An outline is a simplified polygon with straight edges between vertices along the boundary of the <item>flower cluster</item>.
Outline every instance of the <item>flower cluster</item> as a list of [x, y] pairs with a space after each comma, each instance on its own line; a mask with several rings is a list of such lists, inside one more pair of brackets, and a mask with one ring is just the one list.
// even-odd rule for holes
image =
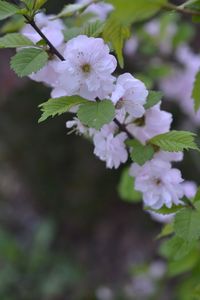
[[[48, 61], [47, 65], [35, 74], [31, 74], [30, 79], [42, 82], [52, 88], [51, 97], [56, 98], [63, 96], [69, 96], [78, 95], [89, 101], [101, 101], [105, 99], [110, 100], [113, 104], [115, 108], [115, 117], [111, 123], [103, 125], [101, 129], [89, 128], [79, 120], [77, 116], [66, 123], [67, 128], [74, 128], [78, 134], [90, 137], [94, 145], [94, 153], [100, 160], [105, 161], [107, 168], [117, 168], [123, 163], [127, 162], [129, 155], [129, 149], [125, 141], [130, 138], [138, 140], [142, 145], [146, 145], [151, 138], [155, 136], [169, 131], [172, 123], [172, 114], [161, 109], [161, 102], [149, 108], [145, 109], [145, 104], [147, 103], [148, 91], [144, 83], [129, 73], [125, 73], [117, 77], [113, 74], [116, 70], [117, 64], [116, 58], [110, 52], [110, 50], [102, 38], [89, 37], [85, 35], [79, 35], [65, 43], [62, 30], [64, 26], [61, 20], [53, 20], [52, 16], [46, 16], [41, 13], [36, 16], [35, 22], [41, 30], [59, 50], [65, 60], [61, 61], [55, 57]], [[182, 160], [184, 154], [180, 153], [171, 153], [158, 150], [154, 155], [152, 159], [148, 161], [143, 165], [133, 163], [130, 169], [130, 175], [135, 177], [135, 189], [143, 194], [143, 199], [145, 206], [154, 209], [159, 209], [164, 205], [169, 208], [173, 205], [177, 205], [181, 203], [181, 199], [186, 193], [186, 189], [180, 171], [172, 167], [172, 162]], [[27, 37], [35, 42], [40, 41], [40, 36], [31, 29], [30, 25], [26, 25], [21, 32]], [[101, 3], [88, 6], [88, 11], [97, 11]], [[113, 8], [104, 6], [104, 14], [107, 14]], [[151, 24], [145, 29], [152, 32], [155, 24]], [[77, 112], [78, 106], [71, 110], [73, 114]]]

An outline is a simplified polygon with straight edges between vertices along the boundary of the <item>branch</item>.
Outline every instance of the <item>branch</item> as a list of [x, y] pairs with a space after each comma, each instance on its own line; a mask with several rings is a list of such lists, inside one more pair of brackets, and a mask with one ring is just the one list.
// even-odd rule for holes
[[162, 7], [163, 9], [170, 10], [170, 11], [173, 10], [183, 14], [191, 15], [196, 16], [200, 16], [200, 12], [198, 11], [197, 11], [190, 9], [184, 8], [180, 6], [177, 6], [173, 4], [169, 3], [165, 4]]
[[49, 47], [51, 52], [57, 56], [61, 61], [64, 61], [65, 59], [62, 55], [53, 45], [49, 40], [43, 33], [36, 24], [34, 20], [30, 19], [28, 16], [24, 15], [24, 16], [27, 21], [27, 23], [31, 25], [35, 30], [42, 38], [44, 40], [45, 40]]
[[121, 131], [125, 132], [130, 139], [131, 139], [135, 138], [133, 136], [128, 130], [125, 125], [126, 124], [123, 124], [117, 120], [115, 117], [113, 121], [117, 126], [118, 126]]
[[[65, 61], [65, 59], [61, 53], [57, 50], [49, 40], [43, 33], [37, 25], [34, 20], [35, 19], [32, 19], [26, 15], [23, 15], [24, 17], [27, 21], [27, 23], [31, 25], [35, 30], [42, 38], [44, 40], [45, 40], [49, 47], [52, 53], [56, 55], [61, 61]], [[121, 123], [115, 118], [113, 121], [118, 126], [120, 130], [126, 133], [129, 138], [133, 138], [133, 136], [127, 129], [125, 125]], [[100, 0], [94, 0], [91, 2], [97, 2]], [[12, 0], [12, 3], [13, 1], [16, 5], [16, 0]]]

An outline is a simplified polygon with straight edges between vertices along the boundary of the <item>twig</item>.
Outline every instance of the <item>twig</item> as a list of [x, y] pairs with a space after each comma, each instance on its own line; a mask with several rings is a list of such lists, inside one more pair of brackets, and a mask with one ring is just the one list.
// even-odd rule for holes
[[168, 3], [166, 4], [165, 4], [161, 7], [164, 9], [169, 10], [173, 10], [181, 13], [184, 14], [196, 16], [200, 16], [200, 12], [198, 11], [194, 11], [196, 10], [189, 9], [174, 5], [175, 4]]

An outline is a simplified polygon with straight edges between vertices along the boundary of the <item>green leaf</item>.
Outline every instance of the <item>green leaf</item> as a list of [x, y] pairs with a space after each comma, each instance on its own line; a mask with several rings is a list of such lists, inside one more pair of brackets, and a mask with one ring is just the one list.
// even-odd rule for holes
[[60, 115], [68, 111], [73, 107], [80, 104], [87, 103], [88, 101], [78, 96], [63, 96], [65, 97], [56, 98], [52, 98], [48, 100], [48, 101], [41, 104], [38, 106], [41, 108], [42, 114], [41, 119], [40, 117], [39, 122], [42, 122], [46, 120], [47, 118], [57, 116], [55, 115]]
[[122, 51], [125, 40], [129, 38], [130, 36], [130, 31], [129, 27], [118, 21], [118, 19], [114, 18], [109, 18], [105, 24], [103, 32], [103, 37], [106, 42], [110, 42], [117, 55], [118, 60], [121, 68], [123, 68], [124, 64]]
[[142, 196], [140, 192], [136, 191], [134, 188], [134, 178], [129, 175], [129, 168], [125, 168], [122, 173], [118, 187], [118, 192], [121, 199], [128, 202], [134, 202], [138, 203], [139, 202], [142, 200]]
[[144, 106], [145, 109], [148, 109], [152, 107], [161, 101], [163, 96], [163, 93], [158, 91], [149, 91], [149, 92], [146, 104]]
[[34, 43], [30, 40], [24, 36], [18, 33], [11, 33], [6, 35], [1, 38], [0, 39], [0, 48], [14, 48], [30, 46], [34, 46]]
[[47, 3], [48, 0], [36, 0], [35, 5], [35, 9], [38, 10], [46, 3]]
[[144, 166], [145, 162], [152, 159], [154, 155], [154, 149], [152, 145], [144, 145], [139, 142], [140, 141], [134, 140], [129, 140], [125, 143], [129, 146], [133, 148], [131, 152], [131, 159], [138, 164], [142, 166], [143, 164]]
[[109, 0], [107, 1], [114, 5], [115, 9], [111, 16], [113, 16], [121, 22], [128, 25], [133, 22], [140, 21], [142, 21], [146, 19], [151, 17], [159, 11], [164, 4], [166, 4], [167, 0], [125, 0], [127, 1], [121, 0]]
[[[176, 276], [190, 271], [196, 266], [199, 259], [199, 250], [195, 249], [193, 249], [187, 253], [185, 256], [180, 259], [170, 261], [168, 266], [168, 270], [167, 275], [170, 276]], [[181, 254], [180, 251], [179, 253]]]
[[96, 37], [101, 36], [99, 35], [103, 32], [105, 24], [105, 23], [102, 22], [98, 20], [94, 22], [90, 22], [85, 25], [81, 30], [80, 34], [86, 35], [90, 37]]
[[81, 34], [81, 31], [82, 29], [78, 27], [71, 27], [73, 28], [69, 28], [63, 31], [64, 36], [65, 40], [66, 41], [67, 41]]
[[169, 214], [176, 213], [185, 207], [182, 205], [173, 205], [171, 206], [173, 207], [169, 208], [165, 206], [164, 206], [161, 208], [157, 210], [155, 209], [150, 208], [152, 207], [145, 207], [145, 210], [150, 211], [152, 211], [156, 213], [165, 215]]
[[177, 236], [173, 236], [173, 237], [163, 242], [160, 248], [160, 254], [166, 258], [176, 260], [182, 259], [185, 256], [196, 246], [196, 242], [194, 240], [191, 244], [191, 242], [188, 242], [181, 238]]
[[20, 50], [11, 60], [11, 68], [15, 71], [17, 75], [21, 77], [26, 76], [38, 71], [39, 70], [43, 67], [44, 67], [48, 60], [48, 56], [46, 52], [44, 50], [36, 48], [25, 48], [27, 49]]
[[200, 212], [196, 211], [193, 209], [184, 209], [177, 213], [177, 214], [175, 218], [174, 228], [177, 235], [187, 241], [191, 241], [196, 240], [200, 237]]
[[194, 84], [192, 93], [192, 97], [194, 100], [194, 107], [195, 111], [199, 111], [198, 110], [200, 107], [200, 70], [196, 75], [195, 81]]
[[173, 152], [177, 152], [185, 150], [192, 149], [199, 150], [199, 149], [194, 139], [196, 135], [193, 133], [185, 131], [174, 131], [176, 130], [162, 134], [158, 135], [149, 140], [149, 143], [159, 147], [163, 150], [166, 151]]
[[199, 202], [200, 200], [200, 187], [199, 187], [196, 193], [194, 198], [193, 203]]
[[94, 128], [98, 130], [105, 124], [106, 124], [110, 123], [113, 119], [115, 114], [115, 108], [113, 104], [110, 100], [105, 100], [97, 102], [92, 102], [92, 101], [82, 105], [81, 106], [78, 111], [78, 117], [82, 123], [90, 127]]
[[156, 238], [157, 239], [159, 239], [170, 235], [174, 232], [174, 228], [173, 221], [172, 223], [168, 223], [164, 225], [160, 233]]
[[0, 20], [6, 19], [7, 18], [15, 14], [19, 11], [19, 8], [16, 6], [5, 1], [0, 1]]
[[71, 16], [77, 12], [84, 9], [85, 5], [86, 4], [69, 4], [65, 6], [62, 10], [56, 17], [57, 18], [61, 18]]

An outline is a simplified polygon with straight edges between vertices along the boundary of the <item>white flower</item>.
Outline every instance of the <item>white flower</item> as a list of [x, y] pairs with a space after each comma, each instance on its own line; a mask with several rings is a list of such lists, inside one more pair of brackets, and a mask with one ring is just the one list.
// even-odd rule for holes
[[111, 99], [114, 104], [117, 104], [118, 107], [121, 108], [123, 107], [127, 113], [131, 116], [135, 118], [139, 118], [143, 116], [145, 110], [143, 106], [145, 104], [147, 96], [148, 96], [148, 92], [143, 82], [135, 78], [129, 73], [125, 73], [125, 74], [119, 76], [117, 80], [115, 89], [112, 94]]
[[102, 2], [104, 1], [97, 3], [93, 3], [90, 2], [93, 2], [90, 0], [78, 0], [77, 3], [85, 5], [90, 4], [88, 3], [92, 3], [83, 11], [85, 12], [84, 13], [92, 14], [94, 15], [94, 19], [93, 17], [92, 20], [96, 20], [97, 19], [104, 21], [107, 17], [108, 14], [113, 11], [113, 6], [110, 4]]
[[178, 162], [183, 160], [183, 152], [170, 152], [164, 151], [160, 151], [156, 153], [155, 153], [154, 157], [155, 159], [159, 159], [165, 161], [171, 162], [175, 161], [173, 162]]
[[[62, 31], [65, 27], [62, 21], [58, 19], [54, 20], [50, 20], [55, 16], [51, 15], [46, 15], [43, 13], [37, 13], [35, 17], [35, 22], [40, 29], [55, 47], [56, 47], [60, 46], [63, 42], [64, 40], [64, 36]], [[21, 33], [35, 43], [39, 42], [42, 39], [40, 35], [35, 31], [31, 25], [27, 24], [28, 25], [25, 25], [21, 31]]]
[[37, 82], [42, 82], [49, 86], [54, 87], [55, 83], [56, 84], [59, 73], [57, 72], [56, 71], [54, 67], [54, 61], [58, 60], [57, 59], [56, 57], [53, 61], [49, 60], [45, 66], [42, 69], [35, 73], [33, 73], [28, 77]]
[[182, 68], [178, 67], [172, 69], [172, 73], [168, 76], [160, 81], [160, 87], [164, 92], [167, 97], [173, 100], [177, 101], [181, 108], [185, 114], [189, 115], [190, 119], [196, 124], [200, 125], [200, 110], [195, 114], [194, 107], [194, 101], [191, 96], [196, 74], [200, 68], [200, 55], [194, 54], [187, 46], [183, 45], [177, 49], [176, 55], [177, 59], [183, 66]]
[[74, 38], [67, 43], [63, 54], [66, 60], [62, 62], [56, 62], [55, 67], [56, 71], [60, 73], [57, 81], [56, 90], [56, 94], [53, 90], [54, 96], [61, 95], [73, 95], [77, 94], [92, 101], [97, 97], [104, 100], [112, 92], [113, 88], [114, 76], [110, 75], [116, 70], [117, 62], [114, 56], [109, 54], [109, 47], [104, 43], [103, 39], [84, 36], [85, 35], [81, 35], [75, 38]]
[[127, 135], [123, 132], [116, 135], [114, 135], [115, 127], [116, 126], [112, 123], [108, 124], [110, 125], [104, 125], [101, 130], [94, 134], [93, 140], [95, 148], [94, 150], [94, 154], [100, 158], [101, 160], [106, 162], [106, 167], [109, 168], [113, 168], [113, 166], [116, 170], [120, 165], [121, 163], [125, 163], [128, 159], [128, 155], [124, 142], [127, 138]]
[[190, 199], [194, 197], [197, 191], [197, 186], [195, 182], [191, 181], [184, 181], [182, 184], [183, 189], [184, 191], [184, 195], [188, 198]]
[[137, 37], [135, 36], [131, 36], [131, 38], [126, 41], [124, 48], [124, 53], [128, 56], [133, 56], [136, 52], [139, 46], [139, 42]]
[[177, 31], [177, 27], [176, 25], [172, 23], [168, 24], [168, 26], [165, 26], [164, 31], [160, 20], [156, 20], [154, 19], [146, 24], [144, 28], [147, 33], [157, 42], [159, 48], [162, 53], [167, 54], [171, 52], [172, 48], [172, 40]]
[[165, 111], [160, 110], [160, 105], [157, 105], [147, 110], [142, 118], [138, 119], [135, 120], [129, 123], [129, 120], [125, 121], [129, 124], [126, 126], [130, 133], [131, 133], [142, 143], [144, 143], [151, 138], [159, 134], [161, 134], [169, 131], [172, 120], [172, 114]]
[[169, 208], [174, 204], [177, 205], [181, 203], [180, 199], [182, 198], [184, 194], [183, 189], [181, 184], [183, 180], [181, 176], [181, 173], [178, 169], [172, 168], [170, 163], [168, 162], [157, 159], [153, 159], [147, 162], [142, 166], [134, 163], [131, 167], [130, 171], [130, 175], [135, 176], [135, 189], [143, 193], [143, 199], [145, 205], [154, 209], [160, 209], [164, 205]]

